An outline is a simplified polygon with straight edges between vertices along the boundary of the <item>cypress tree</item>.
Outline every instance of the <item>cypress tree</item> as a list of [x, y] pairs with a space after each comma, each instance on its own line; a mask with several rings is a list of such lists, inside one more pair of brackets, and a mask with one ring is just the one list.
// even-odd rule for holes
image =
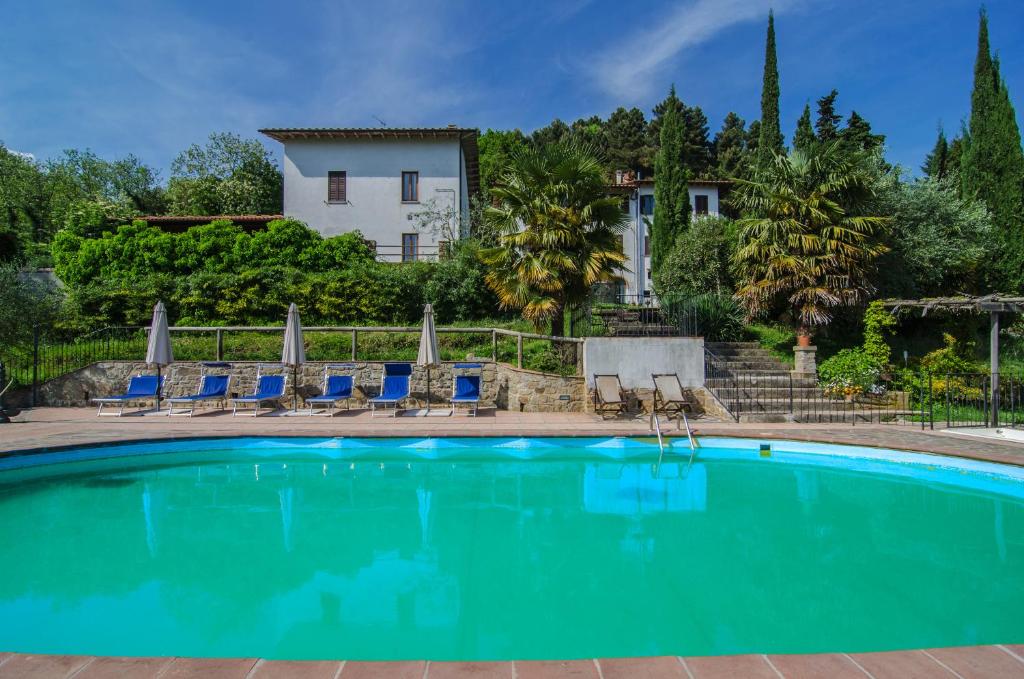
[[874, 134], [869, 122], [859, 115], [856, 111], [852, 111], [847, 121], [845, 128], [839, 134], [851, 149], [863, 151], [872, 151], [883, 145], [885, 140], [885, 135]]
[[793, 149], [799, 151], [809, 153], [815, 142], [815, 135], [811, 123], [811, 114], [809, 104], [805, 104], [805, 107], [801, 116], [798, 120], [793, 139]]
[[759, 131], [757, 166], [763, 167], [770, 163], [773, 155], [784, 153], [784, 148], [780, 125], [779, 106], [780, 90], [776, 51], [776, 41], [773, 14], [770, 10], [769, 14], [766, 40]]
[[940, 124], [938, 131], [938, 136], [932, 151], [927, 155], [921, 168], [922, 172], [930, 178], [938, 180], [943, 180], [948, 176], [949, 164], [949, 144], [943, 130]]
[[715, 136], [713, 144], [715, 171], [715, 177], [722, 179], [731, 179], [745, 176], [746, 166], [745, 152], [746, 138], [745, 122], [736, 113], [730, 112], [725, 118], [721, 129]]
[[702, 109], [698, 106], [689, 107], [684, 104], [683, 112], [684, 146], [684, 157], [691, 177], [708, 177], [710, 172], [712, 153], [712, 146], [709, 136], [708, 120]]
[[982, 9], [979, 22], [978, 48], [975, 65], [969, 132], [965, 137], [961, 160], [961, 191], [964, 196], [978, 198], [986, 204], [992, 214], [996, 230], [997, 249], [996, 256], [997, 265], [990, 279], [993, 287], [1003, 292], [1024, 290], [1024, 153], [1014, 111], [1006, 85], [999, 72], [999, 62], [991, 56], [986, 12]]
[[681, 106], [676, 106], [678, 99], [672, 86], [664, 113], [661, 117], [659, 147], [655, 159], [654, 220], [650, 230], [652, 270], [656, 274], [675, 243], [677, 237], [688, 228], [691, 211], [688, 194], [689, 175], [686, 167], [684, 129]]
[[835, 109], [835, 105], [838, 94], [838, 90], [834, 89], [829, 93], [817, 100], [817, 119], [815, 123], [815, 130], [817, 140], [823, 143], [828, 143], [838, 138], [840, 132], [839, 125], [841, 118]]

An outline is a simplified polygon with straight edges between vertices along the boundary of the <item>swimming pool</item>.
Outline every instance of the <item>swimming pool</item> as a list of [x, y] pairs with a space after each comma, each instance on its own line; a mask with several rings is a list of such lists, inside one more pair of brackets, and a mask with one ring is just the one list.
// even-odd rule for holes
[[920, 454], [775, 441], [766, 456], [754, 439], [705, 439], [692, 466], [686, 441], [676, 441], [658, 468], [658, 446], [649, 439], [263, 439], [237, 438], [120, 445], [0, 459], [0, 650], [107, 655], [244, 656], [289, 659], [515, 659], [877, 650], [1024, 641], [1024, 469]]

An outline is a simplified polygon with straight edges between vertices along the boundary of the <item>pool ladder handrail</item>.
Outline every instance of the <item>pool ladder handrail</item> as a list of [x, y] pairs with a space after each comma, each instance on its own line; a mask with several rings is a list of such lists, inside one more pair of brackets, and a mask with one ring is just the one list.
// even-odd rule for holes
[[[689, 446], [691, 451], [687, 468], [688, 469], [692, 464], [696, 451], [697, 444], [694, 438], [685, 412], [680, 411], [677, 420], [677, 429], [685, 428], [687, 435]], [[660, 427], [660, 421], [655, 410], [653, 408], [651, 414], [650, 426], [656, 433], [659, 445], [659, 455], [658, 466], [659, 470], [662, 462], [665, 449], [664, 446], [663, 436]]]

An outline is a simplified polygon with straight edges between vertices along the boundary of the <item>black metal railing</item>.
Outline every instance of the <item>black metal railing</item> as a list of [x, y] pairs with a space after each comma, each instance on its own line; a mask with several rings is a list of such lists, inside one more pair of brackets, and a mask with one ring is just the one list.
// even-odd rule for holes
[[1024, 427], [1024, 381], [1021, 375], [1004, 373], [995, 375], [995, 390], [993, 390], [993, 376], [986, 373], [952, 373], [933, 378], [934, 393], [933, 397], [936, 402], [933, 407], [940, 419], [944, 418], [946, 427]]
[[879, 423], [932, 425], [933, 389], [927, 375], [910, 378], [904, 375], [882, 377], [868, 390], [820, 385], [815, 375], [805, 375], [787, 370], [765, 370], [736, 368], [729, 361], [705, 349], [705, 386], [735, 421], [747, 420], [810, 423]]

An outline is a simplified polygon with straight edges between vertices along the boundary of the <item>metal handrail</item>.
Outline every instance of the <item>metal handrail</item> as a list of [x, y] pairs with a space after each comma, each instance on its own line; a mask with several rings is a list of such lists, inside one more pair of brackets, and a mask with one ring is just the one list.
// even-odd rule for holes
[[664, 443], [659, 421], [656, 410], [652, 408], [650, 424], [650, 428], [656, 432], [659, 446], [659, 451], [658, 468], [661, 465], [664, 453]]

